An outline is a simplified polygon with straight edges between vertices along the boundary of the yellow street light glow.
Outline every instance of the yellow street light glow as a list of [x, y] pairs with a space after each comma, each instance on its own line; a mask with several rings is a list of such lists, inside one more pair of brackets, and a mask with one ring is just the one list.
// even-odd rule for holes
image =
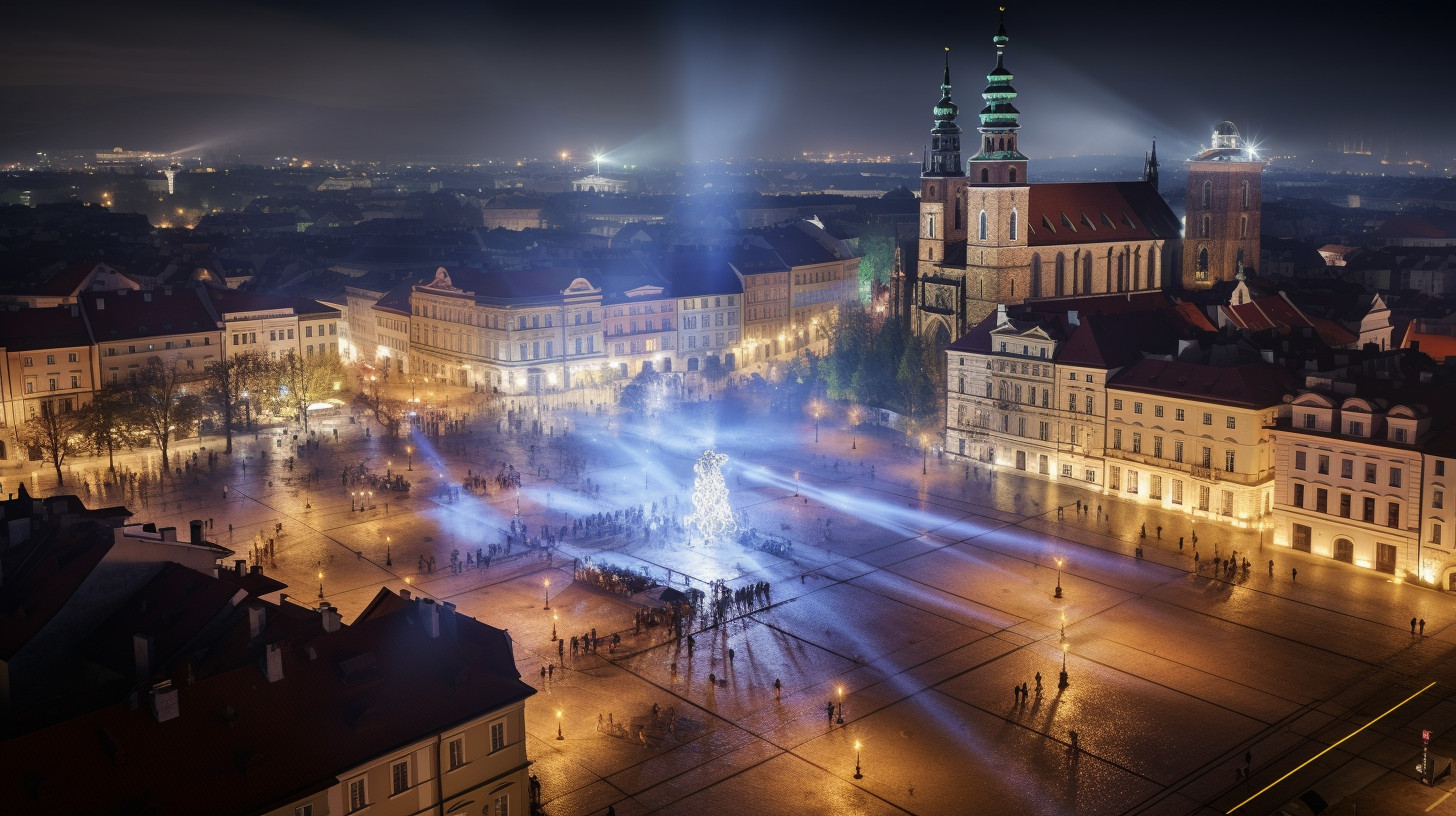
[[1292, 775], [1340, 745], [1344, 742], [1353, 737], [1424, 693], [1437, 683], [1432, 682], [1340, 740], [1335, 742], [1249, 797], [1228, 810], [1225, 815], [1231, 814], [1280, 783]]

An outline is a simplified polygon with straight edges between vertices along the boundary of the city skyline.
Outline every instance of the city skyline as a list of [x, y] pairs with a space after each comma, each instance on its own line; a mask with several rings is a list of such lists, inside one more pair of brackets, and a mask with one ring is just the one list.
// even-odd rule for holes
[[[798, 5], [641, 3], [605, 10], [582, 5], [482, 10], [463, 3], [431, 2], [403, 18], [394, 7], [229, 2], [201, 5], [149, 3], [119, 15], [113, 7], [84, 3], [16, 11], [0, 60], [0, 95], [11, 113], [0, 133], [0, 151], [12, 158], [44, 150], [110, 148], [205, 152], [271, 152], [352, 157], [429, 153], [489, 157], [606, 155], [606, 166], [844, 152], [916, 158], [927, 140], [946, 47], [963, 127], [973, 129], [986, 73], [994, 64], [995, 5], [953, 11], [930, 3], [897, 8], [894, 18], [831, 16]], [[1331, 5], [1267, 8], [1256, 15], [1182, 12], [1147, 2], [1107, 9], [1065, 4], [1007, 9], [1007, 67], [1014, 73], [1028, 156], [1137, 155], [1157, 138], [1167, 160], [1192, 154], [1219, 120], [1232, 119], [1250, 139], [1281, 155], [1350, 144], [1393, 157], [1443, 161], [1450, 115], [1435, 109], [1434, 74], [1418, 68], [1437, 48], [1431, 28], [1403, 25], [1398, 49]], [[1380, 116], [1364, 121], [1359, 101], [1382, 99]]]

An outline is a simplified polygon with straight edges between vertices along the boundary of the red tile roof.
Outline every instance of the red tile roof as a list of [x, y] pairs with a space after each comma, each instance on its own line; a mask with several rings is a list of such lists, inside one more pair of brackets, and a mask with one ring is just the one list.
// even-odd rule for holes
[[1037, 246], [1115, 242], [1175, 238], [1178, 234], [1178, 222], [1171, 210], [1149, 183], [1133, 182], [1034, 183], [1029, 189], [1026, 222], [1029, 246]]

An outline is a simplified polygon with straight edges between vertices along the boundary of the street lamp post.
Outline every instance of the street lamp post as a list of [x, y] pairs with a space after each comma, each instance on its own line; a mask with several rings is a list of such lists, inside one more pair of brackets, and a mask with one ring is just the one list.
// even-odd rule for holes
[[350, 495], [351, 497], [351, 512], [357, 510], [357, 491], [351, 491]]
[[549, 578], [543, 578], [543, 588], [545, 603], [544, 609], [548, 610], [550, 609], [549, 602], [549, 589], [550, 583]]
[[843, 699], [844, 691], [842, 686], [838, 686], [838, 693], [839, 700], [838, 709], [838, 715], [836, 720], [837, 724], [844, 724], [843, 713]]
[[928, 471], [928, 435], [923, 433], [921, 434], [922, 448], [922, 475], [927, 475]]
[[320, 599], [324, 598], [323, 577], [324, 577], [322, 571], [318, 572], [319, 585], [318, 598]]
[[1059, 599], [1063, 597], [1063, 590], [1061, 584], [1061, 576], [1064, 558], [1058, 557], [1055, 559], [1057, 566], [1057, 583], [1055, 588], [1054, 597]]
[[413, 447], [409, 445], [406, 446], [407, 456], [407, 470], [412, 471], [412, 459]]
[[557, 630], [557, 625], [558, 617], [557, 613], [553, 612], [553, 619], [551, 641], [555, 643], [558, 639]]
[[556, 713], [558, 724], [558, 733], [556, 739], [559, 740], [564, 740], [564, 737], [562, 733], [562, 720], [563, 712], [559, 710]]
[[856, 758], [854, 778], [859, 779], [863, 778], [861, 771], [861, 742], [856, 739], [854, 746], [856, 754]]
[[1066, 658], [1068, 645], [1064, 640], [1061, 644], [1061, 648], [1063, 652], [1062, 666], [1059, 678], [1059, 688], [1064, 689], [1069, 685], [1068, 675], [1066, 667]]
[[250, 395], [248, 391], [244, 390], [241, 394], [245, 409], [245, 430], [251, 430], [251, 414]]

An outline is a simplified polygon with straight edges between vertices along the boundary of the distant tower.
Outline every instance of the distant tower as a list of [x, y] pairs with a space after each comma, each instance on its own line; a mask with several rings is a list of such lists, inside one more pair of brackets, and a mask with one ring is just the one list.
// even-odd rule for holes
[[1156, 139], [1154, 139], [1150, 153], [1146, 154], [1145, 161], [1144, 180], [1150, 183], [1156, 192], [1159, 188], [1159, 167], [1156, 152]]
[[1259, 266], [1260, 249], [1261, 176], [1264, 164], [1241, 137], [1234, 123], [1224, 120], [1214, 129], [1211, 146], [1187, 161], [1188, 181], [1183, 251], [1182, 283], [1185, 289], [1208, 289], [1217, 281], [1232, 281], [1242, 268]]
[[175, 178], [182, 168], [175, 163], [170, 165], [162, 171], [167, 179], [167, 191], [169, 195], [175, 193]]

